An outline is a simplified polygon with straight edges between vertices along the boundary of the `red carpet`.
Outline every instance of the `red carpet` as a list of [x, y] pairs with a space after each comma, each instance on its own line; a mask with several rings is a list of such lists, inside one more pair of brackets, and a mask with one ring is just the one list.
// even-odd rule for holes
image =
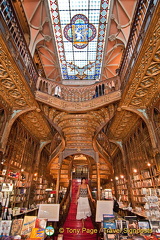
[[63, 231], [64, 231], [63, 236], [63, 240], [71, 240], [75, 239], [84, 240], [95, 240], [97, 239], [97, 235], [95, 232], [97, 231], [94, 227], [93, 225], [90, 217], [86, 218], [84, 224], [84, 229], [81, 220], [76, 220], [76, 213], [77, 209], [76, 200], [76, 196], [78, 188], [79, 183], [80, 185], [80, 180], [76, 179], [73, 179], [72, 182], [72, 197], [69, 212], [66, 220], [64, 224], [62, 232]]

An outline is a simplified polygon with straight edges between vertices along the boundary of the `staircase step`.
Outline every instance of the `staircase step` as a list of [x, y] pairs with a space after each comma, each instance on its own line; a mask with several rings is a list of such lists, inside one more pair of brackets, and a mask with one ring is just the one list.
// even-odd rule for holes
[[[72, 193], [70, 206], [69, 210], [68, 215], [64, 224], [63, 225], [64, 231], [63, 236], [63, 240], [97, 240], [97, 234], [92, 232], [95, 230], [92, 222], [90, 217], [89, 217], [84, 221], [84, 225], [83, 225], [82, 220], [76, 220], [77, 209], [76, 198], [77, 193], [79, 184], [81, 183], [81, 180], [79, 179], [73, 179], [72, 182]], [[84, 229], [83, 227], [84, 226]]]

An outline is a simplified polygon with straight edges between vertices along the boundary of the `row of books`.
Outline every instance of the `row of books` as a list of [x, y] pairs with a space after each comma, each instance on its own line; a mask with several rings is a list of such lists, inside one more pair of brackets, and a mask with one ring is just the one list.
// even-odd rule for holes
[[120, 195], [121, 202], [122, 201], [128, 201], [128, 195]]
[[47, 186], [47, 184], [45, 185], [39, 185], [37, 189], [41, 189], [45, 190]]
[[37, 194], [45, 194], [46, 193], [45, 190], [40, 189], [42, 190], [38, 189], [36, 189], [35, 192]]
[[150, 173], [149, 170], [145, 170], [141, 171], [141, 174], [143, 178], [147, 178], [150, 177]]
[[133, 197], [133, 198], [135, 202], [144, 203], [145, 201], [145, 197], [141, 197], [140, 196], [136, 197]]
[[18, 162], [15, 161], [15, 159], [13, 160], [11, 160], [11, 165], [15, 167], [21, 168], [22, 164]]
[[148, 187], [152, 187], [153, 183], [152, 185], [152, 180], [151, 179], [147, 179], [142, 181], [133, 182], [133, 187], [136, 187], [134, 188], [138, 187], [138, 188], [142, 187], [143, 188]]
[[117, 186], [117, 189], [127, 189], [127, 185], [126, 184], [122, 184], [124, 185]]
[[[39, 218], [38, 218], [35, 216], [25, 216], [24, 219], [5, 220], [0, 221], [0, 236], [8, 236], [25, 235], [31, 238], [36, 238], [37, 232], [39, 237], [41, 236], [43, 239], [44, 235], [44, 230], [46, 227], [47, 223], [47, 219]], [[40, 232], [40, 228], [41, 230], [41, 235]]]
[[125, 216], [125, 218], [123, 219], [116, 219], [115, 221], [115, 216], [111, 214], [104, 214], [103, 217], [103, 230], [108, 234], [112, 234], [119, 233], [125, 236], [129, 236], [137, 234], [147, 235], [151, 235], [152, 232], [160, 233], [160, 221], [142, 220], [137, 220], [137, 217], [135, 216]]
[[155, 178], [155, 183], [156, 185], [160, 185], [160, 176], [156, 177]]
[[126, 183], [126, 179], [122, 178], [124, 179], [119, 179], [117, 182], [117, 184], [125, 184]]
[[133, 178], [135, 181], [138, 180], [140, 180], [140, 175], [134, 175]]
[[46, 180], [41, 177], [37, 179], [39, 180], [37, 181], [41, 184], [44, 183], [42, 184], [47, 184], [48, 183], [47, 180]]
[[16, 190], [16, 194], [26, 194], [27, 192], [27, 188], [20, 188]]
[[10, 201], [15, 202], [19, 202], [23, 201], [23, 202], [27, 200], [27, 197], [24, 195], [20, 195], [18, 196], [14, 196], [14, 197], [10, 199]]
[[21, 182], [23, 181], [17, 181], [16, 186], [17, 187], [30, 187], [31, 186], [31, 182], [27, 181], [23, 182], [25, 181]]
[[34, 196], [33, 200], [35, 201], [36, 200], [42, 200], [48, 196], [46, 195], [36, 195], [38, 196]]
[[118, 189], [118, 193], [121, 194], [128, 195], [128, 190], [124, 189], [120, 189], [119, 191]]

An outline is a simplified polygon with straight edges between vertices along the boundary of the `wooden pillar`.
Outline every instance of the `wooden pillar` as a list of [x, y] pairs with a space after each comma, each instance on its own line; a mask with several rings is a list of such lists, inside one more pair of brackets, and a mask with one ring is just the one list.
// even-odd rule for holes
[[56, 186], [56, 203], [60, 202], [59, 201], [59, 193], [60, 181], [61, 167], [62, 162], [63, 158], [61, 157], [63, 157], [63, 153], [62, 152], [59, 154], [58, 169], [57, 177]]
[[97, 152], [96, 153], [96, 157], [97, 171], [97, 200], [100, 200], [100, 186], [101, 188], [100, 183], [100, 169], [99, 156]]

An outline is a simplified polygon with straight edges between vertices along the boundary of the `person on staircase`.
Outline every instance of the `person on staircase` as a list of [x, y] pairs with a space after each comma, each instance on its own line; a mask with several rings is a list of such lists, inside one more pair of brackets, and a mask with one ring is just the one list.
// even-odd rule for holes
[[89, 198], [90, 196], [92, 202], [96, 201], [92, 198], [92, 197], [88, 184], [86, 184], [86, 179], [84, 176], [81, 181], [81, 185], [79, 185], [76, 197], [76, 203], [78, 204], [77, 209], [76, 219], [78, 220], [82, 220], [82, 224], [84, 228], [84, 219], [86, 219], [86, 218], [91, 216], [91, 211], [89, 203], [88, 196], [89, 194]]

